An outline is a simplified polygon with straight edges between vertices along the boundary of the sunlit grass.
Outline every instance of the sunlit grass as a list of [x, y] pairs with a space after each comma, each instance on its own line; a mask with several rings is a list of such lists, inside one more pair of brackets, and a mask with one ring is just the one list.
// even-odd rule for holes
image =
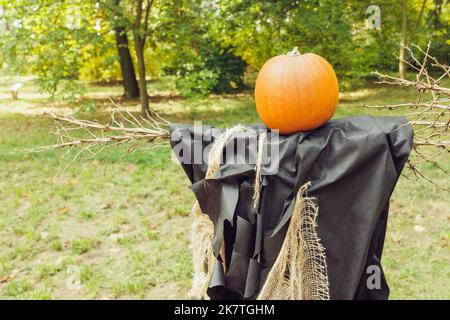
[[[21, 150], [56, 142], [56, 138], [49, 133], [53, 123], [45, 119], [28, 116], [23, 110], [42, 107], [67, 108], [65, 104], [53, 104], [42, 97], [37, 99], [31, 86], [27, 86], [22, 98], [13, 102], [5, 94], [0, 100], [0, 278], [13, 274], [12, 279], [0, 285], [0, 298], [50, 299], [55, 298], [186, 298], [192, 272], [189, 239], [191, 218], [189, 212], [195, 198], [188, 188], [189, 182], [179, 164], [172, 162], [169, 148], [156, 149], [150, 152], [137, 151], [125, 157], [120, 152], [111, 157], [105, 173], [104, 162], [108, 155], [100, 155], [97, 160], [77, 163], [63, 171], [59, 171], [59, 150], [40, 153], [26, 153]], [[390, 218], [383, 260], [383, 264], [391, 289], [391, 298], [449, 298], [449, 203], [447, 194], [422, 181], [409, 181], [402, 177], [392, 197]], [[170, 95], [174, 88], [171, 79], [160, 82], [149, 82], [150, 92], [163, 97], [153, 98], [152, 107], [173, 122], [192, 123], [198, 119], [215, 126], [228, 127], [240, 123], [259, 123], [251, 92], [234, 95], [216, 96], [186, 100]], [[361, 104], [385, 104], [414, 99], [415, 93], [408, 90], [368, 85], [367, 87], [343, 94], [337, 117], [370, 113], [367, 109], [357, 108]], [[95, 112], [80, 112], [79, 116], [104, 120], [109, 117], [103, 108], [111, 102], [104, 97], [111, 96], [123, 107], [137, 108], [138, 101], [125, 102], [120, 99], [120, 86], [89, 86], [91, 97], [101, 96]], [[449, 178], [430, 166], [423, 166], [424, 170], [442, 184], [449, 185]], [[446, 157], [441, 164], [450, 170], [450, 161]], [[386, 113], [370, 111], [376, 116]]]

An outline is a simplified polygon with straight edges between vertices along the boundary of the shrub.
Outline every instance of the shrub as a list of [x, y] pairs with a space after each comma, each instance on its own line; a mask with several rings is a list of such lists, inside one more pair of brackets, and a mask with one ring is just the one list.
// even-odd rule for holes
[[202, 46], [200, 50], [193, 50], [181, 53], [178, 59], [175, 60], [173, 68], [176, 72], [177, 77], [176, 84], [178, 89], [182, 95], [187, 97], [201, 95], [206, 95], [210, 93], [225, 93], [240, 89], [244, 86], [243, 78], [246, 67], [245, 61], [231, 53], [229, 50], [221, 48], [215, 44], [208, 44]]

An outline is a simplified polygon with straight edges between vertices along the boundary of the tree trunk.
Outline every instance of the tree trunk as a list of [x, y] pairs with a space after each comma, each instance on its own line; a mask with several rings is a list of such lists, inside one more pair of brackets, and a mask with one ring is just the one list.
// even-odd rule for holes
[[405, 48], [407, 45], [407, 23], [408, 25], [407, 16], [407, 0], [402, 0], [402, 37], [400, 46], [399, 57], [399, 77], [403, 79], [405, 78], [406, 72], [406, 63], [404, 62], [405, 56]]
[[422, 21], [423, 13], [424, 13], [427, 1], [428, 0], [423, 0], [420, 12], [415, 26], [415, 32], [418, 32], [420, 27], [421, 19]]
[[129, 48], [128, 44], [128, 40], [125, 28], [117, 26], [119, 27], [115, 27], [115, 36], [117, 48], [119, 56], [124, 91], [124, 95], [127, 99], [139, 97], [139, 88]]
[[2, 9], [1, 12], [4, 19], [4, 24], [2, 27], [0, 24], [1, 29], [4, 29], [0, 31], [2, 31], [6, 32], [10, 31], [10, 26], [6, 16], [7, 15], [6, 11], [7, 12], [6, 6], [2, 6], [1, 9]]
[[[135, 23], [133, 31], [134, 45], [138, 64], [139, 82], [140, 97], [141, 107], [141, 113], [144, 115], [148, 114], [150, 110], [149, 107], [149, 99], [147, 89], [146, 79], [145, 62], [144, 54], [145, 44], [148, 28], [148, 22], [150, 10], [154, 0], [148, 0], [144, 11], [144, 0], [137, 0], [136, 14]], [[144, 16], [144, 23], [142, 29], [142, 19]]]
[[149, 100], [147, 88], [146, 77], [145, 65], [144, 52], [144, 44], [141, 39], [139, 35], [135, 33], [134, 36], [136, 56], [138, 64], [139, 83], [139, 87], [141, 107], [141, 113], [145, 116], [149, 111]]

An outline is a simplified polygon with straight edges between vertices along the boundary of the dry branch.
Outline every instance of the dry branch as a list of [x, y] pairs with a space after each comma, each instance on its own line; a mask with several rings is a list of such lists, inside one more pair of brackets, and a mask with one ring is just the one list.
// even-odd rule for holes
[[[53, 119], [56, 124], [56, 130], [52, 132], [59, 138], [59, 143], [26, 150], [29, 152], [37, 152], [56, 149], [68, 149], [62, 156], [61, 159], [69, 158], [69, 163], [64, 167], [66, 168], [78, 159], [91, 159], [103, 152], [110, 151], [105, 164], [118, 147], [123, 145], [127, 146], [126, 153], [130, 152], [138, 148], [145, 148], [150, 149], [161, 146], [166, 145], [169, 139], [169, 132], [167, 126], [171, 123], [155, 113], [151, 116], [136, 116], [127, 111], [125, 113], [114, 110], [111, 114], [111, 120], [109, 124], [104, 123], [97, 121], [78, 119], [71, 115], [68, 116], [60, 115], [50, 112], [45, 112], [41, 116]], [[74, 155], [71, 151], [76, 151]]]
[[[29, 150], [32, 152], [83, 145], [84, 144], [93, 146], [96, 145], [103, 145], [108, 143], [117, 142], [121, 143], [124, 142], [130, 143], [140, 140], [145, 140], [149, 143], [159, 139], [169, 139], [169, 131], [163, 127], [170, 123], [165, 120], [162, 122], [150, 117], [151, 121], [143, 117], [139, 116], [140, 120], [127, 111], [128, 118], [123, 117], [121, 113], [122, 118], [132, 126], [127, 127], [115, 117], [116, 111], [111, 114], [112, 124], [105, 124], [95, 121], [85, 120], [81, 120], [71, 116], [63, 116], [57, 115], [51, 112], [45, 112], [41, 116], [50, 118], [56, 121], [58, 127], [54, 133], [60, 137], [61, 143], [41, 147]], [[78, 138], [68, 133], [71, 131], [79, 131], [81, 130], [87, 132], [92, 138]], [[101, 136], [97, 135], [92, 131], [101, 131]], [[106, 132], [115, 133], [121, 133], [116, 135], [113, 134], [105, 135]], [[146, 123], [154, 128], [148, 128], [143, 125]]]
[[[407, 166], [411, 171], [415, 177], [426, 180], [436, 185], [440, 188], [448, 191], [448, 186], [440, 186], [431, 179], [427, 177], [418, 169], [418, 165], [425, 162], [433, 165], [447, 174], [449, 173], [438, 164], [438, 158], [442, 156], [448, 156], [450, 152], [450, 135], [449, 131], [450, 123], [450, 88], [445, 87], [442, 83], [443, 79], [450, 78], [450, 67], [440, 62], [430, 54], [430, 45], [429, 43], [426, 50], [424, 50], [418, 46], [413, 45], [414, 50], [407, 48], [406, 49], [409, 54], [409, 60], [403, 60], [409, 67], [417, 72], [414, 80], [410, 80], [375, 72], [379, 79], [378, 83], [414, 88], [417, 92], [417, 97], [415, 101], [411, 102], [386, 105], [362, 105], [361, 107], [374, 109], [397, 110], [401, 110], [406, 109], [404, 115], [408, 118], [414, 133], [414, 144], [413, 153], [407, 163]], [[426, 95], [427, 100], [423, 101]]]

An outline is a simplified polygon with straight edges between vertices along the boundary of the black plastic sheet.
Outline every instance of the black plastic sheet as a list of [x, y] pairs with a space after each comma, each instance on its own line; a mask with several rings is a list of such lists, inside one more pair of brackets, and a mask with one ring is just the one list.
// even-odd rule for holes
[[[278, 170], [262, 176], [262, 184], [259, 208], [253, 208], [255, 169], [254, 163], [228, 163], [225, 158], [215, 179], [205, 179], [207, 165], [204, 161], [193, 163], [194, 153], [184, 154], [181, 163], [192, 184], [191, 187], [204, 213], [208, 214], [214, 225], [215, 233], [212, 245], [217, 258], [223, 240], [225, 247], [225, 271], [219, 257], [209, 285], [208, 294], [212, 299], [255, 299], [279, 253], [292, 212], [296, 193], [305, 182], [312, 182], [307, 195], [314, 198], [319, 208], [317, 231], [325, 249], [328, 271], [331, 299], [388, 299], [389, 291], [381, 266], [381, 259], [386, 231], [390, 197], [399, 176], [412, 148], [412, 130], [404, 117], [379, 117], [358, 116], [342, 119], [332, 120], [314, 131], [281, 136], [278, 141], [268, 140], [266, 144], [277, 143], [279, 153]], [[174, 124], [171, 128], [171, 144], [175, 151], [184, 146], [188, 150], [207, 150], [213, 141], [205, 141], [204, 137], [214, 136], [218, 129], [204, 126], [199, 133], [193, 126]], [[366, 284], [369, 265], [381, 269], [381, 288], [370, 290]], [[256, 138], [262, 126], [247, 126], [247, 131], [233, 134], [230, 141], [241, 136]]]

